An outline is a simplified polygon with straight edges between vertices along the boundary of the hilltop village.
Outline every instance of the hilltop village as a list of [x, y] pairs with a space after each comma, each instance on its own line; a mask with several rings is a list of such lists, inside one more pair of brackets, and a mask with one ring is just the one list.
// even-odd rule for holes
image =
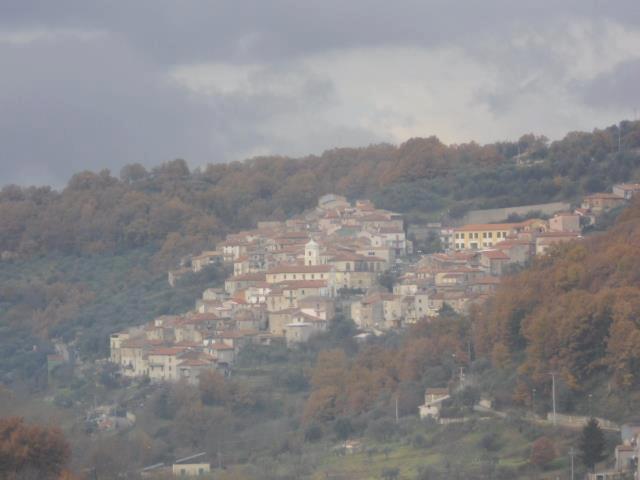
[[599, 193], [584, 198], [580, 208], [555, 212], [547, 219], [536, 218], [510, 223], [465, 224], [455, 227], [429, 225], [429, 232], [438, 237], [443, 252], [423, 255], [407, 237], [403, 215], [376, 208], [370, 201], [362, 200], [351, 203], [344, 197], [332, 194], [321, 197], [315, 209], [290, 220], [259, 222], [255, 229], [229, 235], [217, 248], [183, 260], [179, 269], [168, 271], [168, 281], [173, 286], [183, 276], [215, 264], [233, 265], [233, 273], [225, 282], [224, 289], [206, 289], [191, 311], [180, 315], [159, 317], [147, 324], [112, 334], [110, 340], [110, 360], [120, 366], [123, 376], [147, 377], [153, 381], [185, 381], [196, 384], [201, 372], [213, 369], [229, 375], [239, 352], [246, 345], [284, 341], [289, 345], [307, 341], [313, 334], [325, 331], [338, 315], [352, 319], [361, 331], [360, 339], [436, 316], [445, 308], [465, 315], [473, 305], [481, 304], [495, 291], [502, 275], [527, 263], [534, 255], [543, 255], [554, 244], [580, 239], [583, 227], [596, 223], [600, 215], [628, 201], [640, 188], [638, 184], [615, 185], [613, 193]]

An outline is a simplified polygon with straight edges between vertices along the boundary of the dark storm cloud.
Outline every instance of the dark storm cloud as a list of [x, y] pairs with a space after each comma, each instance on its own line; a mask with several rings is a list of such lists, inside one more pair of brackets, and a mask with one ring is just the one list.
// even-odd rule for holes
[[629, 112], [634, 111], [634, 117], [640, 109], [640, 90], [637, 85], [640, 85], [640, 58], [619, 64], [614, 70], [605, 73], [598, 76], [586, 85], [580, 87], [585, 102], [597, 108], [619, 108], [628, 109]]
[[[381, 141], [400, 141], [411, 135], [439, 134], [446, 140], [493, 139], [537, 128], [552, 128], [551, 133], [608, 123], [624, 106], [625, 95], [637, 95], [633, 82], [638, 73], [638, 60], [621, 43], [634, 41], [640, 20], [638, 1], [607, 2], [600, 0], [517, 2], [510, 0], [431, 1], [335, 0], [307, 2], [296, 0], [199, 1], [138, 0], [124, 3], [111, 0], [9, 1], [0, 3], [0, 183], [62, 183], [77, 170], [109, 168], [116, 172], [125, 164], [138, 161], [151, 165], [176, 157], [186, 158], [193, 165], [236, 159], [259, 153], [305, 154], [342, 145], [358, 145]], [[618, 56], [606, 69], [589, 62], [601, 48]]]

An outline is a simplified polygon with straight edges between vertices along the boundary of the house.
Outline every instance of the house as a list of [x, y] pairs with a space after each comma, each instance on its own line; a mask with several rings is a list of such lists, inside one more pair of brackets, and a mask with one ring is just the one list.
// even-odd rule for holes
[[292, 345], [298, 343], [303, 343], [308, 341], [312, 334], [317, 331], [313, 324], [309, 322], [294, 322], [286, 325], [285, 332], [285, 336], [287, 345]]
[[577, 213], [569, 212], [559, 212], [552, 217], [549, 221], [549, 231], [554, 232], [581, 232], [580, 221], [580, 217]]
[[622, 205], [626, 202], [625, 198], [612, 193], [597, 193], [584, 197], [581, 206], [584, 209], [590, 210], [597, 214], [602, 213], [614, 208]]
[[177, 368], [177, 379], [184, 381], [192, 385], [197, 385], [199, 382], [200, 374], [206, 371], [210, 371], [217, 368], [217, 363], [213, 357], [209, 358], [197, 357], [192, 358], [186, 358], [178, 363]]
[[223, 253], [216, 251], [203, 251], [202, 253], [196, 256], [192, 257], [191, 262], [192, 270], [195, 274], [200, 271], [204, 268], [210, 265], [222, 263], [223, 259]]
[[318, 204], [317, 208], [322, 211], [334, 210], [339, 209], [347, 208], [351, 206], [345, 197], [335, 194], [326, 194], [318, 199]]
[[232, 295], [238, 290], [243, 290], [249, 287], [260, 283], [264, 283], [266, 279], [265, 273], [246, 273], [248, 274], [236, 275], [232, 276], [225, 281], [225, 290], [228, 294]]
[[425, 392], [425, 403], [419, 406], [419, 415], [421, 419], [430, 418], [437, 420], [439, 419], [442, 407], [442, 403], [446, 400], [450, 398], [449, 390], [446, 388], [427, 388]]
[[582, 238], [579, 233], [573, 232], [547, 232], [538, 236], [535, 241], [536, 249], [535, 251], [536, 255], [544, 255], [551, 246], [575, 240]]
[[505, 267], [509, 264], [511, 260], [509, 256], [501, 250], [485, 250], [480, 253], [480, 260], [481, 266], [489, 275], [499, 276], [503, 274]]
[[497, 287], [500, 283], [500, 279], [494, 276], [487, 275], [478, 279], [474, 280], [470, 287], [472, 293], [486, 294], [490, 294], [496, 291]]
[[279, 265], [266, 271], [266, 283], [280, 283], [288, 281], [307, 280], [324, 280], [333, 283], [333, 267], [329, 265], [309, 265], [293, 264], [289, 265]]
[[152, 381], [175, 381], [179, 379], [178, 366], [180, 354], [186, 350], [186, 347], [158, 347], [149, 351], [147, 355], [148, 375]]
[[207, 454], [203, 453], [195, 455], [178, 460], [176, 460], [172, 466], [172, 472], [175, 477], [188, 477], [205, 475], [211, 473], [211, 468], [209, 462], [203, 462], [202, 458]]
[[380, 328], [384, 326], [384, 311], [382, 298], [377, 294], [366, 295], [362, 300], [356, 301], [351, 304], [351, 318], [360, 328]]
[[182, 278], [192, 270], [186, 267], [182, 267], [177, 269], [171, 270], [168, 271], [168, 282], [171, 287], [175, 287], [178, 281]]
[[631, 471], [637, 469], [638, 463], [638, 447], [635, 445], [623, 445], [625, 444], [615, 446], [615, 471]]
[[495, 245], [495, 248], [505, 253], [510, 258], [510, 263], [523, 265], [532, 257], [535, 255], [535, 241], [520, 239], [510, 239], [500, 242]]
[[627, 200], [629, 200], [636, 194], [640, 192], [640, 183], [627, 183], [625, 184], [615, 184], [612, 189], [612, 193]]
[[453, 247], [457, 250], [475, 250], [483, 248], [491, 247], [496, 243], [505, 240], [514, 233], [521, 227], [521, 223], [504, 223], [502, 224], [471, 224], [460, 227], [454, 229], [453, 236]]

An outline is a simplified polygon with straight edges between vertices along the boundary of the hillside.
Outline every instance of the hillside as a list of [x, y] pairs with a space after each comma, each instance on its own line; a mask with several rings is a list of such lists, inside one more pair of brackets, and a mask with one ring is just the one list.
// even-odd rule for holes
[[444, 214], [459, 216], [470, 208], [486, 208], [575, 199], [583, 194], [603, 190], [615, 182], [633, 179], [640, 165], [640, 122], [627, 122], [590, 133], [572, 132], [561, 140], [549, 143], [544, 137], [524, 135], [517, 141], [480, 145], [473, 143], [447, 146], [434, 137], [412, 139], [399, 146], [377, 145], [361, 148], [344, 148], [328, 151], [321, 155], [302, 158], [265, 157], [227, 164], [213, 164], [191, 172], [184, 160], [171, 161], [148, 171], [140, 164], [125, 166], [117, 179], [109, 171], [77, 173], [60, 193], [47, 187], [28, 187], [5, 186], [0, 192], [0, 249], [5, 256], [59, 253], [67, 254], [117, 252], [152, 245], [159, 250], [152, 265], [163, 269], [180, 255], [214, 243], [229, 232], [254, 225], [258, 220], [286, 218], [314, 205], [318, 197], [329, 192], [343, 194], [350, 198], [370, 198], [380, 207], [411, 214], [412, 220], [438, 219]]
[[[120, 379], [109, 365], [92, 361], [105, 357], [108, 333], [164, 314], [186, 311], [207, 286], [218, 286], [229, 272], [216, 266], [185, 278], [174, 290], [167, 285], [165, 269], [185, 253], [207, 246], [256, 219], [279, 218], [306, 208], [324, 191], [346, 191], [353, 197], [370, 194], [383, 206], [405, 201], [402, 210], [420, 218], [454, 209], [574, 198], [579, 193], [606, 188], [612, 181], [633, 179], [640, 162], [631, 147], [616, 154], [594, 147], [615, 134], [614, 130], [572, 135], [548, 146], [543, 142], [523, 157], [503, 157], [496, 163], [481, 156], [472, 169], [455, 156], [434, 170], [416, 170], [397, 176], [407, 165], [422, 166], [432, 161], [360, 160], [362, 165], [395, 166], [391, 177], [355, 174], [365, 185], [360, 190], [340, 184], [352, 170], [335, 171], [328, 154], [316, 160], [263, 159], [191, 172], [178, 160], [148, 172], [132, 166], [117, 180], [105, 172], [77, 174], [63, 192], [9, 187], [2, 190], [2, 211], [8, 227], [2, 237], [7, 254], [0, 270], [0, 354], [3, 359], [0, 381], [13, 390], [3, 394], [5, 414], [23, 415], [27, 399], [48, 417], [64, 418], [78, 471], [91, 465], [101, 475], [126, 472], [200, 451], [229, 464], [227, 478], [312, 478], [329, 475], [350, 478], [377, 478], [385, 474], [408, 478], [523, 478], [542, 473], [563, 474], [569, 469], [565, 451], [577, 443], [576, 432], [530, 421], [530, 412], [547, 413], [550, 401], [549, 371], [558, 372], [559, 409], [563, 413], [594, 413], [618, 422], [632, 419], [639, 386], [640, 268], [640, 199], [623, 211], [610, 229], [578, 243], [564, 244], [503, 281], [494, 298], [467, 318], [443, 307], [438, 318], [357, 342], [355, 324], [339, 315], [329, 330], [296, 347], [256, 346], [243, 350], [231, 379], [212, 374], [196, 385], [150, 385], [143, 379]], [[97, 400], [137, 416], [132, 428], [102, 435], [88, 427], [86, 418]], [[417, 409], [430, 387], [452, 387], [452, 398], [443, 411], [453, 423], [416, 422]], [[59, 338], [81, 355], [76, 371], [46, 370], [46, 356]], [[551, 438], [557, 454], [543, 467], [531, 462], [531, 442]], [[369, 147], [396, 153], [421, 144], [434, 146], [434, 139], [412, 141], [400, 147]], [[490, 398], [498, 412], [481, 413], [472, 409], [481, 396]], [[365, 446], [351, 455], [342, 455], [343, 441], [349, 437]], [[623, 138], [631, 146], [639, 124], [624, 124], [632, 128]], [[461, 147], [443, 147], [443, 155], [451, 155]], [[269, 176], [273, 190], [259, 190]], [[287, 181], [275, 182], [289, 165]], [[459, 454], [476, 459], [470, 463], [459, 462]], [[461, 382], [464, 371], [470, 383]]]
[[563, 246], [548, 256], [536, 260], [530, 268], [503, 283], [496, 296], [475, 318], [475, 343], [478, 354], [489, 357], [495, 367], [516, 367], [519, 375], [515, 399], [524, 403], [531, 403], [531, 389], [549, 390], [549, 371], [558, 371], [571, 391], [586, 394], [591, 380], [601, 374], [606, 378], [611, 396], [638, 389], [640, 385], [640, 259], [640, 199], [636, 201], [620, 215], [615, 225], [605, 233], [595, 235], [580, 243]]
[[588, 133], [572, 132], [562, 140], [549, 143], [544, 138], [526, 134], [517, 141], [480, 146], [474, 143], [446, 146], [434, 137], [412, 139], [399, 146], [379, 145], [356, 149], [335, 149], [317, 157], [296, 158], [266, 157], [228, 164], [209, 165], [191, 172], [184, 160], [171, 161], [148, 171], [140, 165], [127, 165], [117, 179], [107, 171], [77, 173], [61, 192], [47, 187], [4, 186], [0, 192], [0, 240], [2, 287], [0, 291], [0, 322], [3, 357], [14, 358], [1, 369], [16, 378], [32, 377], [35, 370], [42, 371], [45, 354], [51, 351], [50, 339], [55, 336], [70, 341], [80, 331], [79, 351], [92, 355], [104, 354], [106, 334], [120, 327], [150, 319], [155, 314], [176, 312], [196, 300], [198, 287], [177, 301], [165, 284], [165, 269], [175, 265], [181, 255], [211, 247], [228, 233], [254, 225], [257, 220], [286, 218], [314, 205], [320, 195], [329, 192], [343, 193], [350, 198], [371, 197], [378, 206], [406, 213], [410, 222], [461, 215], [469, 208], [514, 205], [555, 200], [576, 200], [582, 193], [603, 190], [614, 182], [638, 178], [640, 165], [640, 122], [623, 122], [619, 125]]

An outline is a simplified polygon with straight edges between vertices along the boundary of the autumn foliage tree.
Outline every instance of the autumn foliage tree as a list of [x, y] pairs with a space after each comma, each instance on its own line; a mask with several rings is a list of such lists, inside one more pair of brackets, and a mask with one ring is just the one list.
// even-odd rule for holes
[[[356, 415], [367, 411], [382, 399], [388, 400], [393, 396], [403, 393], [402, 386], [421, 382], [427, 369], [447, 363], [457, 362], [461, 365], [468, 364], [468, 356], [469, 324], [464, 320], [456, 318], [445, 318], [428, 323], [424, 321], [414, 325], [397, 348], [390, 348], [379, 345], [368, 345], [363, 347], [354, 358], [348, 358], [342, 349], [320, 352], [311, 376], [311, 393], [305, 406], [304, 414], [305, 420], [322, 422], [331, 421], [344, 415]], [[445, 381], [450, 380], [450, 374]], [[418, 396], [422, 397], [422, 390]]]
[[22, 418], [16, 417], [0, 418], [0, 477], [8, 479], [21, 478], [25, 475], [31, 474], [43, 479], [69, 478], [70, 474], [63, 471], [70, 457], [70, 448], [63, 435], [59, 429], [26, 424]]
[[556, 451], [553, 443], [548, 437], [540, 437], [532, 443], [530, 461], [532, 464], [542, 468], [546, 466], [556, 458]]

